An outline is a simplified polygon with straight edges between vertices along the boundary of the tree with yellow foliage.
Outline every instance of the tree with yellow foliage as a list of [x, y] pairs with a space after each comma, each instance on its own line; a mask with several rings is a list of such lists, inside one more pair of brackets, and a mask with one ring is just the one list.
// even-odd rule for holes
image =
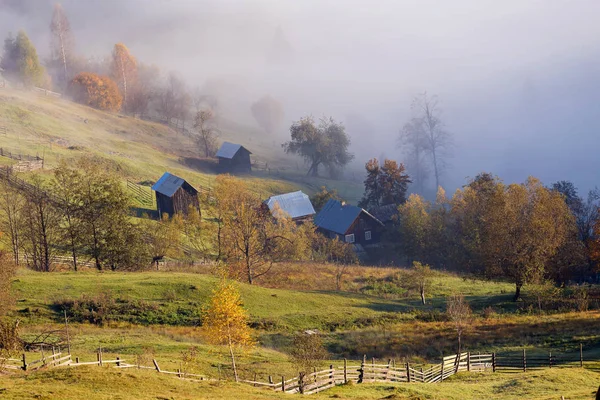
[[119, 92], [118, 88], [114, 81], [107, 77], [98, 75], [93, 73], [84, 72], [77, 75], [71, 82], [69, 86], [69, 93], [76, 102], [90, 106], [97, 109], [115, 112], [120, 110], [123, 98]]
[[125, 111], [128, 111], [129, 107], [130, 94], [128, 92], [128, 86], [131, 87], [137, 78], [137, 62], [134, 56], [130, 53], [128, 48], [122, 43], [117, 43], [114, 47], [112, 55], [112, 60], [110, 68], [110, 74], [112, 78], [117, 84], [123, 97], [123, 102]]
[[249, 317], [246, 311], [242, 306], [241, 296], [235, 286], [223, 277], [212, 295], [204, 309], [203, 326], [204, 333], [207, 339], [211, 344], [228, 346], [235, 379], [237, 383], [238, 377], [235, 360], [234, 348], [245, 347], [250, 347], [254, 345], [251, 328], [248, 325]]

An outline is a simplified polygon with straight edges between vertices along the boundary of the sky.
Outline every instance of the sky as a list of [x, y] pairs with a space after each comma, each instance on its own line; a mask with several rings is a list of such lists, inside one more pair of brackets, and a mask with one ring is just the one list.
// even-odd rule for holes
[[[600, 2], [596, 0], [452, 0], [376, 0], [370, 2], [350, 0], [62, 0], [76, 37], [77, 50], [86, 56], [107, 57], [116, 41], [125, 43], [139, 60], [181, 73], [194, 86], [213, 82], [234, 118], [253, 124], [249, 104], [266, 94], [282, 101], [286, 114], [286, 126], [305, 115], [330, 116], [344, 123], [352, 139], [357, 166], [371, 158], [383, 156], [401, 161], [405, 157], [396, 144], [399, 130], [411, 116], [410, 104], [415, 95], [424, 92], [438, 96], [446, 129], [453, 135], [454, 144], [442, 182], [449, 192], [464, 184], [467, 178], [483, 171], [492, 172], [508, 182], [521, 182], [532, 174], [548, 184], [563, 179], [571, 180], [584, 192], [600, 183], [596, 167], [596, 152], [599, 147], [600, 69]], [[47, 53], [53, 0], [0, 0], [0, 37], [25, 28], [43, 58]]]

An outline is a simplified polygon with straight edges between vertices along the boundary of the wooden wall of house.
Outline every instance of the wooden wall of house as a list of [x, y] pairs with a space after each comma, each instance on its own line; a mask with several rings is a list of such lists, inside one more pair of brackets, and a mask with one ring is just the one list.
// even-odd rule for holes
[[172, 216], [176, 213], [180, 213], [187, 214], [189, 210], [190, 205], [194, 206], [198, 210], [200, 210], [200, 206], [198, 197], [196, 193], [184, 189], [184, 187], [180, 187], [171, 198], [169, 197], [157, 192], [156, 193], [157, 205], [160, 215], [167, 213]]
[[160, 217], [162, 217], [162, 214], [166, 213], [170, 215], [170, 216], [174, 214], [174, 212], [173, 203], [171, 198], [158, 192], [155, 192], [156, 195], [157, 207], [159, 214]]
[[[359, 216], [351, 226], [345, 234], [355, 234], [355, 242], [364, 245], [378, 243], [380, 240], [382, 232], [382, 227], [375, 221], [365, 213], [361, 213]], [[366, 241], [365, 234], [366, 231], [371, 231], [371, 239]]]
[[251, 166], [250, 153], [244, 149], [240, 149], [234, 156], [232, 159], [230, 159], [219, 157], [219, 171], [222, 172], [243, 172], [241, 173], [251, 172]]

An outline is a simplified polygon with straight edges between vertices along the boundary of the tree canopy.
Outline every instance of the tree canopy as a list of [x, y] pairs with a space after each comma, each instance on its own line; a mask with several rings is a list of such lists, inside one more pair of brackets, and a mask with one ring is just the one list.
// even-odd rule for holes
[[123, 98], [119, 92], [117, 85], [110, 78], [91, 73], [84, 72], [77, 75], [71, 82], [69, 86], [69, 93], [72, 97], [74, 101], [102, 110], [115, 112], [121, 109]]
[[338, 123], [332, 118], [322, 118], [318, 126], [312, 117], [305, 117], [295, 122], [290, 126], [291, 141], [284, 143], [283, 147], [286, 153], [297, 154], [304, 158], [309, 167], [307, 176], [318, 176], [319, 172], [319, 167], [322, 165], [329, 168], [330, 173], [334, 171], [336, 167], [342, 167], [348, 164], [354, 157], [348, 150], [351, 141], [342, 124]]
[[48, 87], [50, 84], [44, 68], [41, 64], [38, 57], [36, 48], [24, 31], [20, 31], [14, 39], [10, 34], [5, 40], [4, 45], [4, 52], [0, 64], [0, 68], [4, 70], [5, 76], [9, 79], [20, 82], [26, 86], [37, 86]]
[[392, 160], [385, 159], [384, 164], [380, 166], [379, 161], [375, 158], [368, 161], [365, 166], [367, 173], [367, 177], [364, 182], [365, 190], [362, 200], [359, 202], [359, 206], [368, 209], [374, 207], [392, 204], [400, 205], [406, 201], [406, 194], [408, 186], [411, 181], [409, 177], [405, 172], [404, 165]]
[[267, 133], [272, 134], [282, 125], [285, 113], [282, 104], [271, 96], [264, 96], [251, 105], [252, 114], [258, 123]]

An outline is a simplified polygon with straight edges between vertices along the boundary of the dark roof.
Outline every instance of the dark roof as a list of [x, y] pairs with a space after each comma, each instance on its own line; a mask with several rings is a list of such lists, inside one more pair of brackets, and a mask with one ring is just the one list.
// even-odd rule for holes
[[269, 207], [270, 211], [273, 211], [276, 204], [278, 204], [279, 208], [290, 216], [292, 219], [307, 216], [314, 215], [315, 211], [309, 197], [301, 191], [288, 193], [274, 196], [272, 196], [264, 203]]
[[384, 223], [390, 222], [395, 220], [399, 214], [398, 207], [396, 204], [390, 204], [388, 205], [380, 206], [372, 208], [370, 211], [371, 214], [380, 221]]
[[344, 204], [336, 200], [332, 199], [327, 202], [323, 208], [315, 217], [315, 225], [320, 228], [340, 234], [345, 234], [360, 214], [364, 213], [372, 218], [378, 223], [383, 225], [379, 220], [360, 207]]
[[219, 149], [216, 154], [216, 157], [229, 159], [233, 158], [238, 151], [243, 148], [244, 150], [248, 151], [248, 153], [252, 154], [251, 152], [246, 149], [242, 146], [241, 145], [228, 142], [223, 142], [223, 143]]
[[[169, 173], [165, 172], [161, 178], [152, 186], [152, 190], [162, 194], [171, 198], [175, 193], [182, 185], [186, 184], [185, 180]], [[195, 189], [188, 184], [194, 191]]]

